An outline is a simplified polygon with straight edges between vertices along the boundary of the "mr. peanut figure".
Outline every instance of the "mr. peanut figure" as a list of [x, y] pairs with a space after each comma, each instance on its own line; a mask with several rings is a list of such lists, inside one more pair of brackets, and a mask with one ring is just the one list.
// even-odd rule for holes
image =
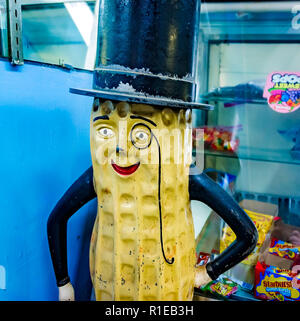
[[[49, 245], [58, 287], [60, 300], [74, 300], [74, 292], [67, 270], [66, 232], [68, 219], [81, 207], [97, 196], [98, 210], [90, 243], [90, 272], [97, 300], [192, 300], [195, 286], [206, 284], [241, 261], [251, 253], [257, 243], [257, 231], [252, 221], [233, 199], [218, 185], [203, 173], [190, 173], [192, 147], [191, 132], [191, 108], [209, 109], [209, 106], [194, 102], [195, 84], [193, 76], [194, 46], [200, 4], [195, 0], [182, 0], [154, 1], [148, 0], [110, 1], [102, 0], [100, 4], [97, 59], [94, 77], [94, 89], [71, 89], [72, 93], [95, 96], [90, 119], [90, 138], [92, 165], [69, 189], [58, 202], [48, 219], [48, 233]], [[194, 228], [190, 204], [190, 200], [198, 200], [205, 203], [223, 218], [236, 234], [236, 240], [213, 261], [204, 266], [196, 267]]]

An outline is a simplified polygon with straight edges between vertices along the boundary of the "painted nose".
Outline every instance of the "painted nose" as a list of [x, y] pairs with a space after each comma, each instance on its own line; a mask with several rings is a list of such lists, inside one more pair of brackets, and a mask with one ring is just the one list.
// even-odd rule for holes
[[122, 151], [124, 151], [124, 149], [120, 148], [117, 144], [116, 149], [116, 153], [118, 153]]

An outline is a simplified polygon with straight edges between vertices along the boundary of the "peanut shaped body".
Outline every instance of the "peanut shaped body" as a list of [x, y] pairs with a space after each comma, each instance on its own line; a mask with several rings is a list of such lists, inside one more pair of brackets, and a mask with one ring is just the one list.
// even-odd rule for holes
[[98, 198], [98, 211], [91, 239], [90, 252], [90, 272], [97, 300], [192, 300], [195, 278], [195, 245], [193, 221], [191, 212], [188, 186], [189, 180], [189, 168], [191, 161], [191, 118], [190, 111], [154, 108], [148, 105], [120, 103], [105, 101], [91, 113], [90, 138], [95, 190]]
[[[48, 219], [47, 226], [48, 241], [59, 293], [59, 300], [75, 300], [74, 291], [68, 274], [67, 257], [67, 221], [78, 209], [91, 200], [98, 197], [98, 209], [90, 244], [90, 272], [97, 300], [192, 300], [194, 288], [206, 284], [246, 258], [255, 248], [258, 238], [258, 234], [253, 222], [234, 199], [204, 173], [190, 172], [192, 141], [190, 110], [169, 109], [140, 104], [130, 104], [123, 102], [101, 101], [97, 97], [94, 101], [93, 110], [91, 116], [90, 135], [92, 166], [75, 181], [56, 204]], [[214, 260], [203, 266], [196, 266], [194, 231], [190, 200], [196, 200], [204, 203], [217, 213], [226, 222], [236, 235], [236, 240]]]

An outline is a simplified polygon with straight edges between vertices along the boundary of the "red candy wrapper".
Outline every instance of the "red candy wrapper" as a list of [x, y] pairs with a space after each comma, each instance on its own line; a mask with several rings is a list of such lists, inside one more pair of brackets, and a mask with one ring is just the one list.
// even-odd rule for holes
[[199, 252], [197, 259], [197, 263], [195, 264], [202, 266], [202, 265], [206, 265], [209, 262], [210, 258], [210, 254], [203, 252]]

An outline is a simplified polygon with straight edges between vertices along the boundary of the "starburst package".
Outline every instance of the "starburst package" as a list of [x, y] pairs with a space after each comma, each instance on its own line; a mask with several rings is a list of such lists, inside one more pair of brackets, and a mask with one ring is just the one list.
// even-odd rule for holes
[[264, 244], [262, 246], [262, 250], [255, 268], [255, 297], [259, 299], [273, 301], [300, 301], [300, 282], [299, 247], [286, 241], [291, 233], [291, 231], [296, 230], [300, 231], [299, 227], [286, 224], [280, 219], [277, 219], [274, 223], [270, 232], [270, 238], [265, 240]]
[[292, 270], [288, 269], [281, 269], [275, 266], [269, 266], [262, 262], [258, 262], [255, 271], [255, 297], [259, 299], [273, 301], [300, 301], [300, 275]]

